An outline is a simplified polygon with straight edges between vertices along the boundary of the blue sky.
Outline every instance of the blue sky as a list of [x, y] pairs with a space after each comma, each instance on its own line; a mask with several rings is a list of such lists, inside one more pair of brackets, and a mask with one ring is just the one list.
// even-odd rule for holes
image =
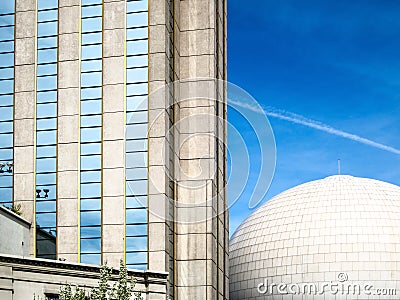
[[[400, 20], [398, 16], [400, 2], [396, 0], [330, 0], [326, 1], [316, 0], [287, 0], [283, 1], [255, 0], [245, 6], [242, 1], [230, 0], [228, 4], [228, 80], [246, 90], [264, 107], [269, 106], [318, 121], [341, 130], [400, 150]], [[276, 172], [269, 191], [264, 201], [289, 188], [305, 182], [337, 174], [337, 160], [341, 158], [342, 174], [372, 178], [400, 185], [400, 155], [319, 130], [277, 118], [268, 117], [275, 135], [277, 151]], [[249, 191], [246, 191], [230, 210], [231, 234], [252, 211], [248, 207]], [[229, 121], [240, 127], [241, 122], [235, 113], [230, 112]], [[254, 180], [256, 174], [251, 174], [250, 180]]]

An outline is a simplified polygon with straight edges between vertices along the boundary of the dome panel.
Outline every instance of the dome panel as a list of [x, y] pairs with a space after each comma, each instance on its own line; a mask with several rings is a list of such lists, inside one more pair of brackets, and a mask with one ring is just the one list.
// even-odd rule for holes
[[[308, 299], [312, 297], [318, 299], [398, 299], [400, 292], [400, 187], [376, 180], [341, 175], [334, 176], [300, 185], [284, 192], [271, 199], [253, 213], [242, 223], [233, 236], [230, 243], [230, 296], [232, 300], [255, 299]], [[262, 293], [260, 287], [281, 283], [303, 288], [307, 284], [314, 284], [319, 294], [291, 293], [283, 294], [275, 290]], [[329, 283], [338, 284], [342, 290], [349, 289], [348, 285], [354, 284], [359, 295], [354, 295], [348, 291], [343, 294], [335, 295], [323, 289], [324, 285]], [[397, 295], [378, 295], [379, 289], [389, 292], [393, 289], [397, 289]], [[365, 285], [370, 285], [369, 291], [365, 291]]]

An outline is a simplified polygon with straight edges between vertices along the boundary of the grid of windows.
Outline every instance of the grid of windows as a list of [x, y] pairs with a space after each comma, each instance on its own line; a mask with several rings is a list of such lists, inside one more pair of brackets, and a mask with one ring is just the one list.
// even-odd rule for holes
[[[14, 0], [3, 0], [0, 6], [0, 163], [6, 164], [13, 160], [13, 104], [14, 100], [13, 96], [14, 86], [14, 42], [15, 6]], [[13, 175], [5, 171], [9, 169], [5, 165], [3, 168], [4, 173], [0, 173], [0, 203], [9, 207], [12, 205], [13, 190]]]
[[81, 161], [81, 171], [80, 175], [81, 179], [80, 189], [81, 193], [80, 204], [80, 260], [82, 263], [101, 264], [101, 224], [102, 190], [101, 186], [102, 178], [102, 51], [102, 23], [103, 5], [102, 0], [82, 0], [82, 15], [81, 56], [82, 60], [81, 65], [81, 99], [80, 103], [81, 111], [80, 123]]
[[131, 1], [127, 0], [127, 41], [126, 45], [127, 51], [126, 75], [127, 81], [126, 99], [127, 111], [127, 126], [126, 181], [127, 179], [126, 192], [127, 196], [126, 203], [126, 260], [127, 266], [137, 269], [147, 269], [148, 230], [147, 192], [148, 184], [147, 157], [148, 105], [147, 101], [148, 89], [148, 0]]
[[57, 170], [56, 163], [57, 125], [57, 64], [58, 42], [57, 34], [58, 32], [58, 0], [51, 1], [45, 0], [38, 0], [37, 31], [37, 70], [36, 115], [36, 226], [36, 256], [39, 258], [56, 259], [56, 174]]

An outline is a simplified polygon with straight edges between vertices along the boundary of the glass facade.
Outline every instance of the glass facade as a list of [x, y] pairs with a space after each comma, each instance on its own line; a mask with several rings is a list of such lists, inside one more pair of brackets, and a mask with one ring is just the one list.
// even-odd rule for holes
[[148, 257], [147, 255], [148, 245], [148, 215], [147, 206], [148, 182], [147, 157], [148, 143], [147, 139], [148, 123], [148, 104], [147, 100], [148, 90], [148, 0], [131, 1], [127, 0], [127, 4], [126, 61], [126, 114], [127, 126], [126, 165], [126, 262], [128, 267], [136, 269], [146, 269]]
[[80, 161], [81, 168], [80, 175], [80, 258], [81, 263], [98, 264], [102, 264], [101, 256], [102, 216], [101, 212], [102, 206], [102, 121], [102, 54], [103, 0], [82, 0], [81, 17], [81, 77], [80, 126], [80, 150], [81, 154]]
[[7, 163], [13, 161], [13, 108], [14, 98], [13, 94], [14, 90], [14, 36], [15, 14], [14, 0], [3, 0], [0, 6], [0, 164], [4, 164], [0, 170], [0, 203], [9, 207], [12, 205], [13, 191], [13, 175], [7, 171], [9, 169]]
[[37, 17], [37, 52], [36, 105], [36, 219], [36, 257], [41, 258], [56, 259], [56, 238], [57, 230], [56, 203], [57, 187], [56, 183], [57, 161], [56, 153], [57, 145], [57, 89], [58, 23], [58, 1], [38, 0], [37, 5], [38, 10]]

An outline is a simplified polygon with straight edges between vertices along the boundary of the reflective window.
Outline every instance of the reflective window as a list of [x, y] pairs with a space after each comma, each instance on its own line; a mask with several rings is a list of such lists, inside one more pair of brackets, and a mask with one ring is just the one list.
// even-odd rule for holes
[[39, 258], [56, 259], [56, 166], [57, 162], [56, 155], [57, 133], [57, 57], [58, 53], [57, 44], [58, 20], [58, 0], [38, 0], [37, 4], [38, 12], [37, 18], [38, 22], [37, 27], [37, 77], [36, 108], [36, 221], [36, 256]]
[[102, 151], [101, 147], [102, 139], [102, 25], [102, 11], [103, 9], [102, 0], [82, 0], [81, 17], [82, 15], [81, 54], [81, 98], [80, 135], [81, 143], [80, 206], [80, 259], [81, 263], [96, 264], [101, 264], [101, 203], [102, 189], [101, 185], [102, 173]]
[[127, 38], [126, 49], [127, 53], [126, 88], [126, 106], [127, 110], [126, 121], [127, 126], [126, 137], [126, 236], [126, 260], [128, 267], [139, 269], [147, 269], [147, 251], [148, 247], [147, 228], [148, 217], [147, 204], [148, 183], [147, 156], [148, 112], [148, 104], [147, 100], [148, 88], [148, 0], [132, 1], [127, 0], [127, 30], [126, 34]]
[[[0, 163], [12, 162], [13, 158], [13, 109], [14, 69], [14, 28], [15, 16], [14, 12], [15, 8], [14, 0], [3, 0], [0, 6]], [[12, 205], [13, 185], [13, 178], [12, 173], [5, 172], [5, 173], [0, 174], [0, 204], [10, 207]], [[7, 170], [8, 166], [2, 169]]]

